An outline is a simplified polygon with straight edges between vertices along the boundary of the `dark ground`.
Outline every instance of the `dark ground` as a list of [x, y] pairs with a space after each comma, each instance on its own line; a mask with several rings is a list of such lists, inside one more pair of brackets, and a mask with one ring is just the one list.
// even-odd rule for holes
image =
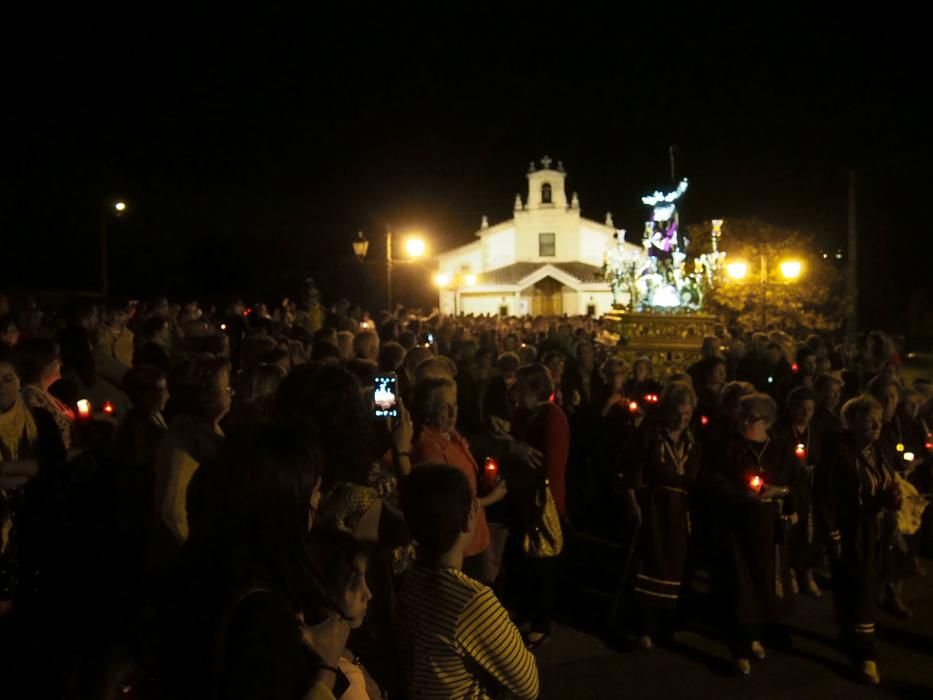
[[[580, 626], [556, 625], [552, 638], [538, 652], [542, 686], [541, 700], [611, 698], [933, 698], [933, 573], [924, 578], [916, 577], [906, 583], [904, 599], [916, 615], [905, 622], [882, 613], [879, 618], [879, 668], [883, 683], [878, 689], [865, 686], [855, 678], [851, 666], [836, 644], [837, 631], [832, 616], [832, 597], [827, 591], [820, 600], [798, 595], [796, 616], [792, 623], [793, 649], [780, 652], [769, 647], [767, 660], [754, 663], [750, 677], [735, 676], [727, 648], [710, 627], [689, 624], [675, 646], [646, 651], [612, 648], [601, 638], [580, 630]], [[925, 568], [933, 572], [933, 563], [926, 561]]]

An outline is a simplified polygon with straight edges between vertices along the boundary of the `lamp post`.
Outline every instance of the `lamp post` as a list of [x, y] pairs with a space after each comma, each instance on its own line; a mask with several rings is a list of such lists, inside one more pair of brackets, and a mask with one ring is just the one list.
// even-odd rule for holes
[[107, 299], [109, 295], [108, 244], [108, 224], [111, 216], [120, 217], [125, 213], [127, 206], [125, 202], [121, 200], [113, 203], [105, 205], [101, 210], [100, 229], [99, 233], [100, 237], [100, 273], [101, 277], [100, 282], [101, 293], [104, 299]]
[[[393, 233], [390, 227], [386, 227], [386, 255], [385, 259], [386, 275], [386, 288], [387, 310], [392, 313], [392, 271], [395, 264], [409, 262], [413, 262], [424, 255], [427, 247], [424, 239], [414, 233], [405, 240], [405, 250], [409, 259], [395, 259], [393, 255]], [[352, 245], [354, 252], [360, 263], [365, 261], [369, 246], [369, 242], [361, 230]]]
[[434, 283], [440, 289], [452, 289], [454, 295], [453, 299], [454, 303], [454, 316], [457, 316], [459, 312], [459, 306], [460, 290], [462, 286], [471, 287], [476, 285], [478, 280], [476, 275], [472, 273], [458, 271], [452, 275], [447, 273], [441, 272], [434, 275]]
[[[769, 278], [769, 261], [767, 256], [763, 251], [760, 255], [759, 274], [760, 329], [764, 330], [766, 323], [767, 296], [770, 283]], [[782, 279], [788, 282], [796, 281], [802, 275], [803, 265], [801, 261], [796, 259], [784, 259], [778, 265]], [[749, 267], [747, 262], [743, 260], [736, 260], [726, 264], [725, 268], [728, 276], [739, 283], [747, 277]]]

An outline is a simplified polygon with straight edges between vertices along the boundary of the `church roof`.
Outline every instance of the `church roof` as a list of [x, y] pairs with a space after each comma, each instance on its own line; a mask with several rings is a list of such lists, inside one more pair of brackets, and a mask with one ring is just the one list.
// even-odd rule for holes
[[507, 266], [481, 273], [477, 278], [480, 285], [509, 285], [518, 283], [545, 265], [551, 265], [583, 283], [600, 282], [604, 281], [601, 268], [584, 263], [575, 261], [573, 262], [517, 262]]

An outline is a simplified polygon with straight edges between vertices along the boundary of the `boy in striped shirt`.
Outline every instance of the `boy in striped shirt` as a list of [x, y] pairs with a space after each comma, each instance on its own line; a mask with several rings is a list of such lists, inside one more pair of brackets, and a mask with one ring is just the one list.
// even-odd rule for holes
[[397, 619], [400, 652], [410, 698], [463, 698], [478, 699], [501, 696], [504, 690], [518, 698], [533, 700], [538, 696], [539, 682], [535, 659], [525, 647], [521, 635], [491, 590], [461, 572], [464, 551], [473, 538], [478, 501], [472, 496], [468, 480], [455, 466], [435, 464], [416, 467], [402, 485], [401, 502], [410, 529], [417, 545], [417, 562], [404, 578], [398, 600]]

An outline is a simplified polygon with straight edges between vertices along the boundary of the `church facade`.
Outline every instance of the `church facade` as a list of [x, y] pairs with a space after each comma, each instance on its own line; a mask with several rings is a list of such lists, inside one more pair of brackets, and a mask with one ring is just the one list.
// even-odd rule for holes
[[[437, 256], [438, 270], [436, 281], [439, 288], [439, 309], [446, 314], [553, 315], [601, 315], [612, 308], [612, 293], [601, 272], [606, 253], [616, 245], [611, 215], [602, 223], [583, 217], [576, 192], [568, 203], [565, 187], [566, 173], [560, 163], [553, 169], [551, 159], [544, 157], [538, 165], [532, 163], [527, 174], [528, 188], [525, 200], [516, 194], [512, 219], [490, 226], [485, 216], [473, 242]], [[636, 246], [623, 244], [637, 251]]]

